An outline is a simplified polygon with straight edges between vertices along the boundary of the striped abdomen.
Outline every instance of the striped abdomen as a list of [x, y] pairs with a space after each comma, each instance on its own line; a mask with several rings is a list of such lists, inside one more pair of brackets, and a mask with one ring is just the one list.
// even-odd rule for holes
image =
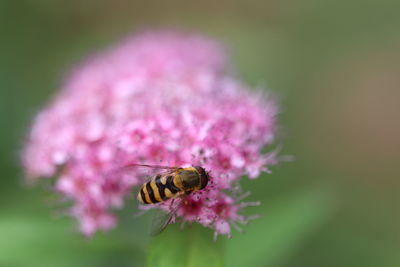
[[184, 191], [178, 188], [174, 182], [174, 174], [167, 174], [165, 175], [158, 175], [150, 181], [144, 184], [139, 193], [137, 197], [140, 203], [145, 204], [153, 204], [161, 202], [177, 196]]

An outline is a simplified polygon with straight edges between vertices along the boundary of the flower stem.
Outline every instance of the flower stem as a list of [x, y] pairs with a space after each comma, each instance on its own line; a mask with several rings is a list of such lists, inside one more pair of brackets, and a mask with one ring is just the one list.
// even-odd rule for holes
[[154, 238], [151, 242], [147, 260], [148, 266], [155, 267], [165, 267], [169, 266], [184, 267], [211, 266], [217, 267], [222, 266], [224, 261], [223, 250], [224, 241], [220, 240], [216, 242], [213, 242], [212, 231], [196, 224], [181, 230], [180, 231], [178, 225], [171, 225], [162, 233]]

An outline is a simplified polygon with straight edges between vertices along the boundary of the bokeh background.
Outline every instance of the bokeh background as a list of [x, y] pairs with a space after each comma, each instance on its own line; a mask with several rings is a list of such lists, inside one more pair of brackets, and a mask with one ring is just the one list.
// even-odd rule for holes
[[[61, 209], [56, 197], [52, 195], [48, 183], [29, 187], [24, 182], [18, 156], [26, 132], [34, 115], [56, 91], [65, 72], [89, 53], [105, 47], [138, 30], [156, 28], [181, 28], [199, 32], [221, 41], [228, 47], [237, 75], [253, 87], [267, 88], [280, 96], [282, 111], [280, 115], [282, 154], [295, 156], [295, 161], [274, 167], [272, 175], [265, 175], [255, 181], [242, 183], [245, 188], [252, 191], [251, 200], [262, 200], [263, 206], [248, 209], [251, 214], [262, 214], [261, 218], [248, 225], [244, 234], [235, 233], [232, 239], [221, 238], [216, 244], [226, 266], [364, 266], [400, 266], [400, 30], [400, 5], [398, 1], [316, 0], [294, 1], [269, 0], [231, 1], [121, 1], [90, 0], [86, 1], [21, 0], [17, 1], [1, 0], [0, 5], [0, 250], [0, 266], [146, 266], [148, 254], [160, 258], [163, 250], [175, 250], [177, 265], [186, 252], [177, 244], [162, 240], [155, 251], [146, 232], [151, 216], [134, 217], [136, 203], [131, 202], [121, 213], [119, 227], [108, 233], [100, 233], [88, 241], [79, 234], [74, 220], [61, 214]], [[204, 236], [212, 238], [211, 232], [205, 231]], [[172, 226], [169, 236], [176, 234]]]

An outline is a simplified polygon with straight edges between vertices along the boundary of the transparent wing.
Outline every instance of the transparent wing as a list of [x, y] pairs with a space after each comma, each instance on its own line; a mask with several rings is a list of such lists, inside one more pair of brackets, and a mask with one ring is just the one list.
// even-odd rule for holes
[[155, 175], [159, 174], [168, 173], [176, 171], [179, 167], [164, 166], [158, 165], [136, 164], [128, 164], [120, 168], [120, 172], [128, 174], [129, 173], [135, 173], [144, 183], [152, 179]]
[[128, 164], [123, 168], [138, 168], [142, 167], [146, 168], [161, 169], [174, 170], [179, 169], [179, 167], [171, 166], [154, 165], [140, 164]]
[[152, 179], [155, 175], [160, 174], [167, 172], [167, 173], [176, 171], [180, 167], [174, 167], [154, 165], [138, 164], [127, 164], [109, 171], [106, 175], [109, 178], [113, 177], [119, 180], [124, 178], [122, 177], [128, 177], [133, 175], [138, 178], [139, 178], [141, 182], [145, 183]]
[[176, 218], [176, 213], [180, 206], [179, 203], [178, 205], [174, 207], [172, 211], [167, 212], [163, 210], [159, 209], [157, 209], [152, 221], [150, 230], [150, 234], [151, 236], [155, 236], [159, 234], [164, 231], [167, 226]]

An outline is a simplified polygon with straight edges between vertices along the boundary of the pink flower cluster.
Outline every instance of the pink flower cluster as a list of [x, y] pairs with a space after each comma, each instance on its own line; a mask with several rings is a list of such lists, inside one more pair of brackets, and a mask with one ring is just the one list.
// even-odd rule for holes
[[[276, 163], [275, 153], [262, 154], [261, 149], [273, 141], [277, 108], [273, 101], [262, 94], [253, 92], [226, 71], [228, 65], [223, 50], [214, 42], [196, 35], [168, 32], [146, 33], [130, 38], [115, 47], [93, 56], [74, 70], [67, 78], [60, 91], [49, 105], [36, 116], [22, 155], [23, 164], [30, 180], [40, 177], [56, 178], [56, 191], [74, 204], [69, 212], [79, 220], [81, 231], [86, 235], [92, 235], [97, 229], [108, 230], [117, 223], [111, 209], [123, 207], [125, 197], [133, 195], [133, 187], [142, 185], [143, 181], [139, 171], [117, 172], [126, 164], [135, 163], [177, 166], [200, 165], [210, 172], [211, 180], [206, 189], [189, 195], [181, 204], [177, 214], [182, 221], [195, 222], [214, 229], [217, 234], [229, 235], [236, 222], [245, 223], [248, 219], [240, 214], [241, 208], [253, 204], [242, 202], [238, 193], [238, 179], [246, 175], [254, 179], [269, 166]], [[164, 203], [158, 208], [169, 209], [168, 203]]]

